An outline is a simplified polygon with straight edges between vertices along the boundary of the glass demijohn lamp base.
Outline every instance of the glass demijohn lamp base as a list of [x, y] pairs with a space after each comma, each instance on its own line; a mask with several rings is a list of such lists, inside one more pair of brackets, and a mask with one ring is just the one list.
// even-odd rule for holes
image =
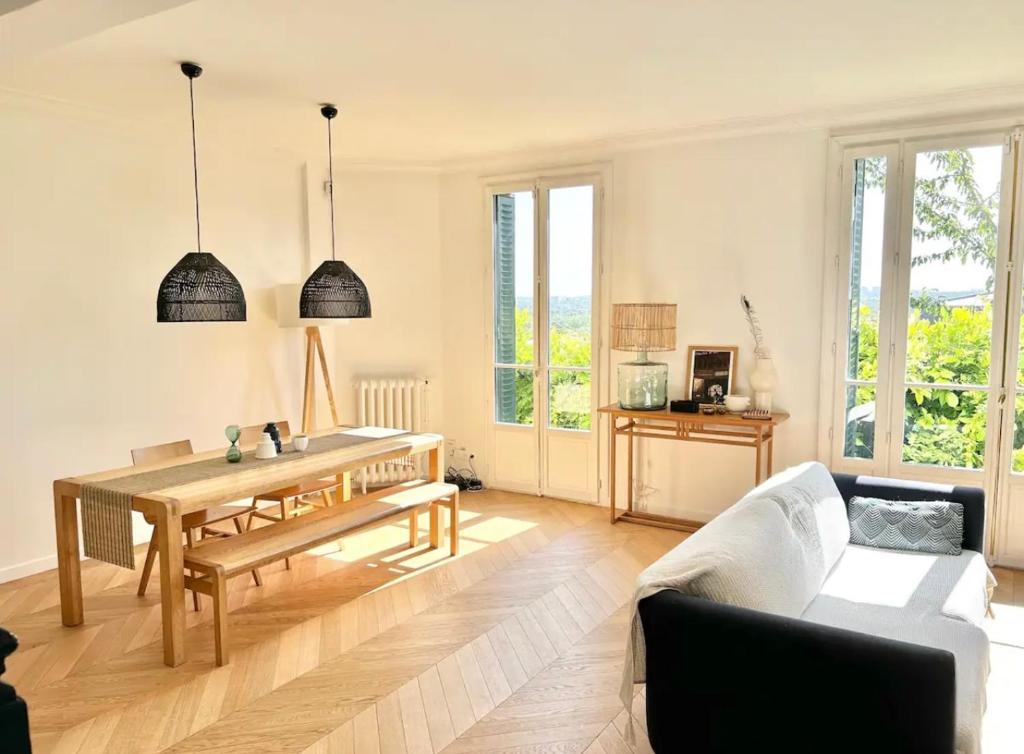
[[641, 352], [635, 361], [620, 363], [618, 367], [618, 395], [620, 407], [629, 410], [662, 410], [667, 404], [668, 364], [648, 361], [646, 352]]

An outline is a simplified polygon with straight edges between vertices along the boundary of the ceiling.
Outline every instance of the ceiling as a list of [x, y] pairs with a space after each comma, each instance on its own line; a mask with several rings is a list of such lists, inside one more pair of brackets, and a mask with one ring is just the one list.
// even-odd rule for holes
[[353, 161], [436, 164], [496, 153], [783, 117], [854, 118], [862, 111], [913, 100], [939, 108], [972, 90], [986, 91], [994, 100], [1024, 102], [1024, 4], [1017, 0], [966, 3], [961, 0], [787, 0], [518, 0], [379, 0], [370, 3], [347, 0], [195, 0], [181, 4], [163, 0], [149, 16], [125, 20], [74, 42], [0, 63], [0, 89], [59, 100], [143, 123], [180, 125], [187, 112], [187, 86], [175, 63], [192, 58], [207, 70], [196, 85], [201, 129], [231, 135], [251, 132], [283, 145], [321, 144], [324, 128], [316, 104], [332, 100], [342, 109], [334, 132], [337, 156]]

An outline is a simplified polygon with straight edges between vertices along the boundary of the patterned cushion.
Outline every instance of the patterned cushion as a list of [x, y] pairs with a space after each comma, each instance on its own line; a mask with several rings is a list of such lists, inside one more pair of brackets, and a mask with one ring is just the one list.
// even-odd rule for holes
[[962, 549], [963, 527], [963, 506], [959, 503], [943, 501], [889, 501], [876, 498], [855, 497], [851, 498], [848, 508], [852, 544], [891, 549], [954, 555], [959, 555]]

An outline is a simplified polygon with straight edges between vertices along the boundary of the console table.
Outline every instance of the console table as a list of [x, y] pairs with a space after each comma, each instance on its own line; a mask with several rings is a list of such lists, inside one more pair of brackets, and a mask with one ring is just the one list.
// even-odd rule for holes
[[[703, 523], [674, 517], [647, 513], [634, 510], [633, 472], [634, 441], [637, 437], [748, 447], [755, 450], [755, 485], [771, 474], [775, 428], [790, 417], [787, 413], [779, 412], [766, 419], [745, 419], [736, 414], [675, 413], [666, 409], [647, 411], [622, 409], [617, 403], [600, 408], [599, 412], [609, 416], [609, 448], [610, 516], [613, 524], [618, 520], [685, 531], [696, 531]], [[617, 439], [620, 435], [627, 437], [627, 498], [625, 510], [617, 516], [616, 499], [616, 475]]]

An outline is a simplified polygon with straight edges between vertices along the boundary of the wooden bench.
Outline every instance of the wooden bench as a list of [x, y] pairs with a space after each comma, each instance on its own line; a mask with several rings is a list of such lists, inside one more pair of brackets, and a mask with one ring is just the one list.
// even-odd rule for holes
[[450, 515], [450, 551], [452, 556], [458, 555], [459, 541], [458, 528], [459, 490], [456, 485], [439, 482], [425, 483], [419, 480], [385, 490], [354, 502], [321, 509], [224, 539], [207, 540], [184, 553], [184, 567], [202, 575], [185, 577], [185, 587], [213, 597], [215, 616], [216, 663], [219, 667], [228, 661], [226, 581], [230, 578], [359, 531], [384, 524], [399, 516], [409, 519], [409, 547], [418, 546], [418, 514], [426, 509], [430, 515], [430, 547], [440, 547], [443, 531], [439, 507], [448, 507]]

